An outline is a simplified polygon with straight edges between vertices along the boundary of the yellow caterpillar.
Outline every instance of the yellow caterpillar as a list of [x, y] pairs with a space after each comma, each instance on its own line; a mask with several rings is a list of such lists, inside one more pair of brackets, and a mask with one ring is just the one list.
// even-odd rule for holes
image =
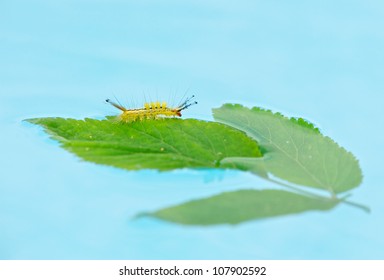
[[154, 102], [144, 103], [143, 108], [133, 109], [128, 109], [119, 104], [114, 102], [109, 99], [106, 99], [106, 102], [112, 105], [122, 111], [122, 112], [118, 117], [119, 120], [125, 122], [133, 122], [139, 120], [141, 121], [145, 119], [157, 119], [165, 117], [181, 117], [181, 111], [186, 109], [191, 106], [198, 103], [196, 101], [192, 102], [190, 101], [194, 98], [194, 94], [188, 98], [178, 106], [174, 108], [168, 107], [166, 102], [158, 102], [160, 101]]

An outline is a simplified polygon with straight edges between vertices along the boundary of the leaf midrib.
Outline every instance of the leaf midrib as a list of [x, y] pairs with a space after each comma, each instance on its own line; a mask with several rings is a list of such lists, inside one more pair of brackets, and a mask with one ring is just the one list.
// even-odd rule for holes
[[[247, 117], [247, 131], [249, 131], [251, 137], [259, 141], [260, 141], [260, 146], [264, 145], [263, 144], [263, 140], [278, 150], [289, 159], [296, 163], [298, 166], [316, 182], [321, 186], [326, 189], [332, 192], [333, 192], [331, 188], [327, 185], [324, 185], [317, 177], [312, 174], [308, 170], [299, 160], [292, 157], [282, 148], [262, 134], [261, 133], [257, 133], [257, 131], [252, 128], [249, 119], [249, 117]], [[271, 136], [271, 132], [269, 128], [261, 118], [258, 114], [253, 114], [259, 119], [259, 123], [263, 124], [266, 128], [267, 129], [270, 136]], [[278, 119], [280, 126], [284, 128], [281, 119]], [[292, 139], [291, 135], [288, 133], [292, 141], [292, 143], [295, 143]], [[261, 137], [257, 137], [258, 134]]]

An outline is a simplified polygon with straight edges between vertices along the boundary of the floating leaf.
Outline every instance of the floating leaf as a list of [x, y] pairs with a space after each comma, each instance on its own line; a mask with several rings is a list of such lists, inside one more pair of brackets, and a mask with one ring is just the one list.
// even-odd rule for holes
[[329, 210], [336, 206], [340, 202], [335, 199], [316, 198], [302, 195], [282, 190], [240, 190], [236, 191], [223, 193], [208, 198], [190, 201], [182, 204], [163, 209], [150, 213], [145, 213], [138, 216], [146, 216], [153, 217], [180, 224], [195, 225], [236, 224], [248, 221], [279, 216], [293, 214], [313, 210], [318, 210], [322, 211]]
[[344, 192], [357, 186], [361, 183], [362, 175], [358, 162], [355, 157], [328, 137], [324, 136], [311, 124], [302, 119], [289, 119], [280, 114], [258, 108], [249, 109], [240, 105], [225, 104], [220, 108], [213, 110], [215, 120], [226, 124], [245, 132], [251, 137], [259, 142], [260, 148], [266, 154], [263, 161], [253, 159], [229, 158], [223, 161], [249, 170], [259, 175], [263, 170], [289, 182], [326, 190], [332, 193]]
[[[162, 170], [169, 170], [179, 168], [221, 168], [220, 162], [223, 158], [232, 157], [261, 157], [257, 143], [240, 131], [219, 123], [194, 120], [167, 119], [159, 120], [150, 120], [128, 123], [121, 123], [108, 120], [99, 120], [89, 119], [81, 120], [58, 118], [39, 118], [27, 120], [30, 122], [41, 126], [56, 139], [61, 142], [63, 147], [87, 161], [133, 170], [148, 168]], [[230, 167], [227, 163], [226, 167]]]

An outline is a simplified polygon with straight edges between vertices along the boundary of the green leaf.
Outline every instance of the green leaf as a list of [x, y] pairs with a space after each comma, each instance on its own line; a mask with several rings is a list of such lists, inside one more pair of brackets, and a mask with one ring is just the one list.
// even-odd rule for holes
[[223, 193], [208, 198], [190, 201], [182, 204], [163, 209], [150, 213], [144, 213], [138, 216], [146, 216], [153, 217], [180, 224], [195, 225], [236, 224], [248, 221], [273, 217], [292, 214], [313, 210], [318, 210], [322, 211], [329, 210], [336, 206], [340, 202], [335, 199], [325, 199], [306, 196], [295, 193], [282, 190], [240, 190], [236, 191]]
[[289, 182], [297, 184], [326, 190], [332, 193], [341, 193], [358, 186], [362, 180], [362, 174], [358, 162], [355, 157], [328, 137], [323, 136], [315, 126], [302, 119], [289, 119], [280, 114], [258, 108], [249, 109], [240, 105], [227, 104], [217, 109], [213, 109], [214, 119], [245, 132], [251, 137], [259, 142], [260, 149], [264, 154], [264, 160], [254, 159], [229, 158], [222, 161], [250, 170], [259, 175], [264, 171]]
[[[219, 123], [194, 120], [169, 119], [157, 120], [150, 120], [128, 123], [122, 123], [110, 120], [99, 120], [89, 119], [81, 120], [58, 118], [39, 118], [27, 120], [31, 123], [40, 125], [57, 140], [61, 142], [63, 147], [85, 160], [101, 164], [105, 164], [130, 170], [145, 169], [169, 170], [179, 168], [221, 168], [221, 159], [228, 157], [261, 157], [257, 143], [240, 131]], [[225, 164], [226, 169], [236, 167]]]

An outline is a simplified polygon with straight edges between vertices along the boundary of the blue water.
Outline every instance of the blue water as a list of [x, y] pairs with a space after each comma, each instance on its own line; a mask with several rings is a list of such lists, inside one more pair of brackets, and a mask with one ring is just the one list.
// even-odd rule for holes
[[[384, 259], [384, 194], [382, 165], [384, 85], [384, 5], [382, 1], [208, 1], [13, 1], [5, 0], [0, 3], [0, 123], [2, 134], [0, 138], [0, 259]], [[289, 116], [301, 116], [317, 124], [324, 133], [355, 154], [360, 161], [364, 176], [363, 184], [352, 192], [351, 200], [371, 207], [370, 214], [344, 204], [329, 212], [314, 212], [249, 222], [234, 226], [225, 225], [208, 227], [183, 226], [148, 218], [132, 219], [138, 212], [149, 211], [231, 190], [250, 188], [262, 189], [275, 186], [249, 174], [234, 171], [184, 170], [162, 173], [147, 170], [131, 172], [84, 162], [61, 148], [38, 127], [21, 121], [26, 118], [55, 116], [78, 118], [99, 118], [116, 113], [103, 99], [117, 97], [125, 104], [140, 104], [147, 97], [178, 101], [187, 92], [196, 94], [199, 104], [185, 111], [185, 117], [212, 120], [210, 109], [226, 102], [238, 102], [248, 106], [261, 106], [279, 111]]]

